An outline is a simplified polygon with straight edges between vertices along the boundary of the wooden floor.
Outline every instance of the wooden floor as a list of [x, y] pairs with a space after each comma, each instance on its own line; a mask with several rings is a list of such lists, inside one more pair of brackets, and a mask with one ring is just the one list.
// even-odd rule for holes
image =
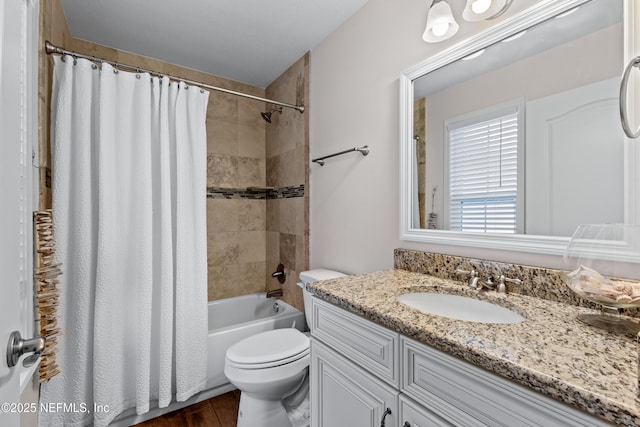
[[237, 423], [237, 416], [240, 397], [240, 390], [235, 390], [230, 392], [165, 415], [150, 420], [136, 425], [136, 427], [171, 427], [176, 426], [183, 427], [235, 427]]

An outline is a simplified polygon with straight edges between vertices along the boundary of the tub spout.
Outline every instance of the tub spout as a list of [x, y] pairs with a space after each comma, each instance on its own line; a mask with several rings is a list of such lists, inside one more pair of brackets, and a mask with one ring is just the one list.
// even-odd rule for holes
[[278, 288], [273, 290], [267, 291], [266, 296], [267, 298], [276, 297], [282, 297], [283, 295], [283, 290], [282, 288]]

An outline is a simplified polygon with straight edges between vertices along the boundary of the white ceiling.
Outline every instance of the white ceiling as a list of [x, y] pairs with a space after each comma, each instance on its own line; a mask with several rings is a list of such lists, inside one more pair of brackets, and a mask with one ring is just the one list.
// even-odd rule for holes
[[368, 0], [110, 0], [61, 0], [71, 33], [74, 37], [165, 61], [230, 79], [261, 87], [267, 86], [306, 52], [311, 50], [359, 9]]

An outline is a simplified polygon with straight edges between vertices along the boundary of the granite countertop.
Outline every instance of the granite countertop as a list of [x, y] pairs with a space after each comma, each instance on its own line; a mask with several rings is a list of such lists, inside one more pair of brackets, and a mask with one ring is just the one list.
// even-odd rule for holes
[[[640, 425], [640, 400], [637, 396], [638, 348], [632, 337], [610, 333], [586, 325], [575, 318], [582, 313], [595, 313], [590, 309], [513, 293], [505, 295], [492, 291], [474, 291], [467, 288], [465, 283], [402, 270], [388, 270], [373, 273], [311, 283], [307, 287], [318, 297], [402, 334], [534, 389], [548, 396], [620, 425]], [[515, 324], [488, 324], [460, 321], [424, 313], [396, 301], [396, 296], [410, 292], [434, 292], [469, 296], [495, 303], [522, 314], [528, 320]]]

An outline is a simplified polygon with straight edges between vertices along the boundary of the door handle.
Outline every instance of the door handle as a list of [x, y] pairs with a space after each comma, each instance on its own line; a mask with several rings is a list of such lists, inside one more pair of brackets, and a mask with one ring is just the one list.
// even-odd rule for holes
[[19, 331], [15, 331], [11, 333], [7, 347], [6, 359], [8, 367], [12, 367], [16, 365], [20, 357], [24, 354], [34, 353], [23, 361], [23, 367], [29, 367], [35, 363], [42, 353], [45, 347], [46, 339], [41, 336], [37, 336], [31, 339], [23, 339]]

